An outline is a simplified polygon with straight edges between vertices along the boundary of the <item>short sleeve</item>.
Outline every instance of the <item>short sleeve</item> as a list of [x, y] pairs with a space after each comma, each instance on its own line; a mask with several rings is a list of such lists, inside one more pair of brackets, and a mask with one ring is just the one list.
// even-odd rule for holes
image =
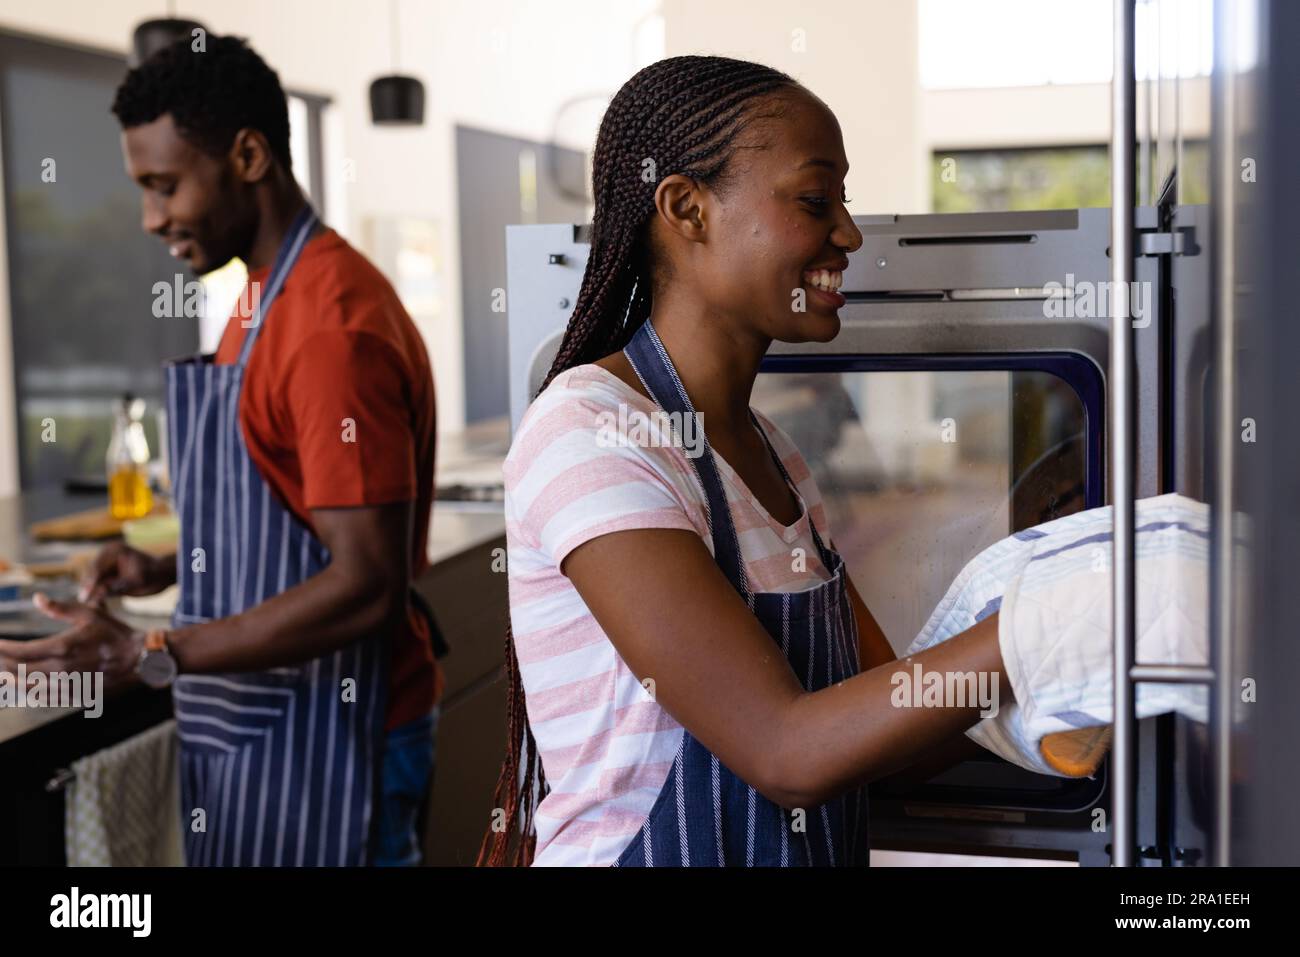
[[392, 345], [378, 335], [341, 329], [327, 329], [305, 340], [289, 361], [282, 400], [291, 420], [287, 424], [301, 468], [304, 505], [307, 509], [375, 505], [414, 500], [417, 488], [416, 453], [409, 371]]
[[557, 568], [577, 546], [603, 535], [633, 529], [670, 528], [689, 530], [704, 537], [707, 529], [700, 506], [690, 501], [690, 478], [681, 471], [690, 467], [679, 453], [629, 442], [617, 428], [618, 410], [606, 394], [559, 388], [559, 380], [530, 409], [516, 437], [504, 467], [507, 522], [521, 542], [544, 553]]

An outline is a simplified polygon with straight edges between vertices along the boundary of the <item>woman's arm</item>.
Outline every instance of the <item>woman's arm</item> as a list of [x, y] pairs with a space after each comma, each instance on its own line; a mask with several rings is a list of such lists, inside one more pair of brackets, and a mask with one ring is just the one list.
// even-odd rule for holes
[[[903, 768], [891, 775], [891, 780], [899, 784], [918, 785], [929, 780], [949, 768], [984, 753], [984, 749], [961, 732], [947, 738]], [[898, 660], [895, 652], [851, 580], [847, 579], [848, 591], [858, 630], [858, 640], [861, 671]]]
[[979, 707], [895, 707], [891, 702], [894, 674], [921, 665], [924, 671], [987, 673], [1005, 702], [1012, 698], [998, 648], [996, 614], [945, 643], [903, 661], [880, 664], [828, 689], [806, 693], [775, 644], [722, 573], [698, 535], [679, 529], [643, 529], [610, 533], [576, 547], [561, 566], [632, 672], [643, 682], [650, 679], [658, 703], [728, 767], [774, 802], [786, 807], [809, 807], [909, 764], [979, 720]]
[[[916, 761], [890, 776], [893, 781], [906, 784], [922, 784], [950, 767], [988, 752], [961, 732], [945, 740]], [[849, 596], [853, 607], [859, 635], [859, 652], [862, 671], [897, 660], [892, 647], [851, 580], [847, 579]]]

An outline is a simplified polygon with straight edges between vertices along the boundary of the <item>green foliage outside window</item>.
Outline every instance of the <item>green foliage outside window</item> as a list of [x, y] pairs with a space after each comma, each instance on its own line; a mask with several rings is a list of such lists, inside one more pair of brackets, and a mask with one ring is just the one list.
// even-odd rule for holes
[[[932, 208], [935, 213], [944, 213], [1108, 207], [1110, 203], [1109, 149], [1103, 145], [955, 151], [936, 151], [932, 157]], [[1201, 204], [1208, 201], [1208, 150], [1205, 143], [1196, 141], [1183, 144], [1180, 204]]]

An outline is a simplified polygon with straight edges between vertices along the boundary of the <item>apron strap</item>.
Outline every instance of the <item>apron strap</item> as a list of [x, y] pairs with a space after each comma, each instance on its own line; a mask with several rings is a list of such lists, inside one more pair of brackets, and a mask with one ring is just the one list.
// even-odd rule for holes
[[320, 222], [309, 201], [294, 219], [279, 248], [267, 281], [264, 295], [259, 296], [249, 332], [245, 337], [237, 362], [238, 367], [244, 367], [262, 327], [264, 320], [315, 227]]
[[[782, 461], [757, 417], [751, 409], [750, 415], [753, 422], [763, 439], [771, 455], [787, 484], [793, 489], [798, 489], [788, 473]], [[826, 546], [817, 530], [816, 525], [809, 510], [808, 519], [809, 528], [823, 564], [833, 575], [834, 567], [831, 550]]]
[[[708, 506], [706, 515], [713, 542], [715, 560], [733, 585], [752, 607], [753, 597], [748, 585], [738, 540], [723, 484], [703, 428], [696, 428], [702, 443], [702, 455], [689, 458], [701, 482]], [[647, 318], [623, 350], [638, 377], [654, 401], [669, 414], [677, 413], [683, 420], [697, 415], [660, 339]], [[679, 434], [679, 446], [685, 447]]]

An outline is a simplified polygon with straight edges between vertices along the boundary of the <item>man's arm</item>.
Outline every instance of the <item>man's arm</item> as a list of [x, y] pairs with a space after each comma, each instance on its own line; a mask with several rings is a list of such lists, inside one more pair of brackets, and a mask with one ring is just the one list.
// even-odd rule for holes
[[170, 643], [182, 673], [192, 672], [261, 670], [301, 663], [335, 650], [362, 636], [391, 633], [399, 628], [407, 610], [410, 569], [412, 502], [380, 506], [312, 510], [311, 516], [317, 535], [331, 553], [330, 563], [320, 573], [242, 613], [208, 623], [182, 628], [172, 633]]
[[[410, 568], [412, 502], [378, 506], [311, 510], [317, 536], [330, 549], [331, 561], [320, 573], [243, 613], [174, 631], [169, 642], [182, 672], [251, 671], [298, 664], [333, 651], [365, 635], [390, 633], [400, 625], [407, 608]], [[144, 637], [98, 607], [78, 603], [41, 600], [37, 603], [45, 613], [69, 623], [70, 627], [56, 635], [32, 641], [0, 640], [0, 672], [13, 672], [22, 663], [29, 673], [103, 671], [110, 685], [123, 686], [137, 682], [134, 670]]]

